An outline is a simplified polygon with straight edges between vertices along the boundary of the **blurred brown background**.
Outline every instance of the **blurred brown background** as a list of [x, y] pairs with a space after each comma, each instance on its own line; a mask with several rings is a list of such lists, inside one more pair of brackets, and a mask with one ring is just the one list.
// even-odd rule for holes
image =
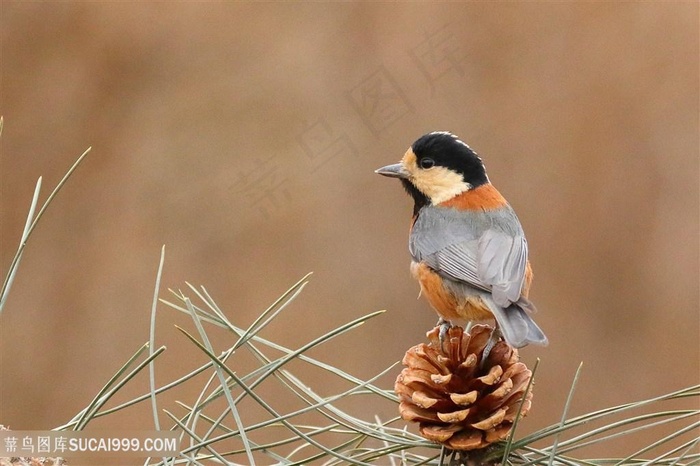
[[[233, 321], [244, 327], [296, 280], [313, 270], [311, 285], [263, 335], [294, 348], [351, 319], [382, 308], [388, 312], [312, 355], [366, 379], [400, 358], [437, 320], [408, 273], [407, 232], [411, 203], [397, 182], [374, 175], [373, 169], [399, 159], [412, 140], [429, 130], [452, 130], [482, 155], [492, 180], [514, 206], [527, 233], [536, 277], [532, 296], [541, 311], [536, 318], [552, 342], [548, 348], [526, 348], [522, 353], [526, 363], [541, 357], [533, 411], [522, 427], [524, 433], [558, 421], [578, 362], [585, 362], [572, 409], [572, 415], [660, 394], [699, 382], [699, 149], [698, 3], [562, 4], [305, 4], [1, 3], [2, 52], [2, 268], [4, 276], [16, 249], [36, 179], [44, 175], [43, 199], [79, 154], [92, 145], [92, 152], [61, 193], [31, 238], [0, 322], [0, 422], [16, 429], [46, 429], [62, 424], [84, 407], [124, 361], [148, 338], [149, 315], [161, 244], [167, 245], [162, 290], [202, 283]], [[191, 325], [186, 318], [161, 305], [156, 339], [169, 347], [158, 366], [158, 382], [172, 380], [205, 360], [171, 325]], [[150, 405], [100, 421], [101, 427], [151, 427]], [[312, 386], [332, 394], [333, 385], [316, 372], [301, 376]], [[376, 408], [359, 403], [353, 412], [372, 421]], [[122, 399], [145, 391], [144, 377], [127, 388]], [[232, 343], [226, 332], [213, 330], [219, 350]], [[630, 444], [597, 453], [626, 454]], [[390, 388], [398, 369], [380, 383]], [[386, 419], [396, 414], [384, 406], [380, 415]]]

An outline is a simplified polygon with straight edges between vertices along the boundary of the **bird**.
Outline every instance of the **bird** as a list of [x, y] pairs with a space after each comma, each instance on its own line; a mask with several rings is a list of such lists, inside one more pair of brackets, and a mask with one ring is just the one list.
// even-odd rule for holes
[[421, 136], [406, 151], [400, 162], [377, 169], [375, 173], [400, 180], [414, 203], [409, 235], [410, 269], [412, 276], [420, 283], [420, 295], [425, 296], [440, 318], [441, 334], [445, 335], [454, 320], [480, 321], [495, 320], [497, 333], [493, 338], [503, 338], [511, 347], [520, 348], [530, 344], [546, 346], [549, 340], [530, 315], [537, 310], [528, 297], [533, 275], [528, 256], [528, 247], [522, 226], [512, 207], [491, 183], [482, 160], [473, 149], [451, 132], [435, 131]]

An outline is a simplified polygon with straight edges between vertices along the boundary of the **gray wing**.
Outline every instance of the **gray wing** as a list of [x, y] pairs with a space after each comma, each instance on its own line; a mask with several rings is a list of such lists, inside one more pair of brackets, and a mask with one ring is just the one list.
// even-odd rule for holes
[[524, 280], [528, 254], [526, 241], [519, 221], [510, 207], [496, 211], [476, 212], [465, 212], [450, 208], [432, 207], [422, 209], [412, 231], [409, 243], [409, 248], [414, 260], [422, 261], [442, 276], [491, 292], [495, 303], [504, 308], [519, 300]]

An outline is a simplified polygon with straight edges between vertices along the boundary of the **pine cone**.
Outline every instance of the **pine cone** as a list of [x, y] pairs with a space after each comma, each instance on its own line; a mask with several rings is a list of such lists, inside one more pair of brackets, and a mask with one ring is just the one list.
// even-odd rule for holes
[[[400, 400], [399, 410], [402, 418], [407, 421], [418, 422], [421, 435], [427, 439], [444, 445], [453, 450], [472, 450], [481, 449], [508, 436], [531, 377], [532, 373], [519, 359], [517, 349], [511, 347], [504, 341], [497, 342], [482, 363], [483, 352], [494, 328], [484, 325], [475, 325], [468, 334], [460, 327], [451, 327], [442, 346], [439, 337], [439, 326], [428, 332], [429, 344], [421, 344], [413, 347], [406, 352], [402, 363], [406, 366], [396, 380], [395, 390]], [[528, 392], [520, 415], [525, 416], [531, 407], [532, 392]]]

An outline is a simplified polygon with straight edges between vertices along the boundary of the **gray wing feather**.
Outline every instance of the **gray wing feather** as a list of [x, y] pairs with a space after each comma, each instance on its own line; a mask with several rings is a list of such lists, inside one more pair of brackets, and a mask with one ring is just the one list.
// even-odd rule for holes
[[480, 289], [492, 292], [494, 300], [499, 306], [506, 307], [519, 299], [524, 279], [527, 256], [527, 245], [519, 221], [510, 207], [494, 212], [465, 212], [450, 208], [426, 207], [421, 212], [413, 228], [409, 243], [409, 249], [415, 261], [423, 261], [434, 270], [445, 277], [464, 282]]
[[542, 331], [528, 314], [528, 309], [535, 309], [530, 302], [524, 298], [516, 304], [511, 305], [505, 309], [495, 304], [496, 303], [485, 295], [484, 300], [492, 311], [507, 342], [518, 349], [528, 344], [536, 344], [545, 346], [548, 344], [548, 340]]
[[471, 240], [454, 244], [434, 253], [427, 257], [425, 262], [434, 270], [443, 275], [453, 279], [467, 283], [483, 290], [490, 291], [491, 287], [478, 276], [477, 244], [477, 240]]
[[506, 307], [519, 299], [524, 281], [527, 258], [527, 244], [524, 236], [510, 236], [504, 233], [493, 230], [488, 230], [479, 238], [477, 254], [477, 273], [481, 281], [492, 286], [492, 293], [495, 301], [499, 306]]
[[535, 311], [534, 305], [526, 298], [522, 297], [516, 302], [505, 308], [498, 306], [489, 291], [476, 289], [467, 283], [454, 281], [448, 278], [445, 282], [446, 286], [457, 294], [477, 294], [492, 312], [504, 337], [509, 344], [518, 348], [530, 344], [547, 345], [547, 338], [529, 314]]

